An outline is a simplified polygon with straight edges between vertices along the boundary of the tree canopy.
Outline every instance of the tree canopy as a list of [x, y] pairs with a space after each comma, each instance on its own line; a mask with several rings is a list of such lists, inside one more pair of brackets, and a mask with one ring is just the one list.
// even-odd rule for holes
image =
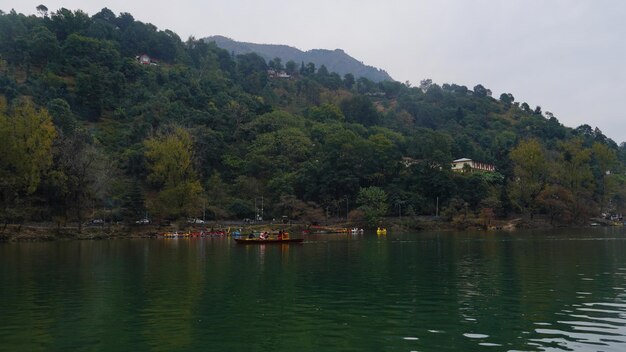
[[[129, 13], [116, 14], [105, 8], [93, 15], [61, 8], [53, 12], [40, 4], [37, 16], [27, 16], [13, 12], [0, 14], [0, 175], [4, 221], [42, 220], [77, 221], [103, 213], [119, 221], [128, 221], [147, 212], [152, 217], [174, 219], [197, 216], [207, 208], [211, 218], [232, 219], [254, 216], [255, 198], [267, 199], [266, 214], [274, 218], [288, 213], [308, 219], [319, 218], [321, 208], [330, 219], [346, 216], [342, 202], [358, 207], [371, 223], [401, 206], [415, 214], [435, 215], [437, 203], [451, 215], [469, 209], [477, 214], [546, 214], [556, 221], [573, 221], [604, 212], [623, 212], [626, 208], [622, 174], [626, 150], [588, 124], [574, 128], [564, 127], [552, 113], [518, 102], [510, 92], [493, 99], [490, 89], [478, 83], [472, 89], [452, 83], [439, 85], [426, 78], [417, 87], [393, 81], [374, 82], [350, 73], [340, 76], [323, 65], [274, 59], [267, 62], [255, 53], [236, 55], [193, 37], [183, 41], [174, 33], [137, 20]], [[463, 157], [496, 165], [497, 173], [451, 173], [450, 161]], [[289, 76], [268, 74], [268, 70], [285, 70]], [[138, 60], [146, 54], [150, 61]]]

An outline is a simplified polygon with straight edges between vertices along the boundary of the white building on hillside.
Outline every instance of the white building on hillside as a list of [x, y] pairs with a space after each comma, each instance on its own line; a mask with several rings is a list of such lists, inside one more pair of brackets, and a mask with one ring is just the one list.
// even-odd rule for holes
[[485, 163], [474, 161], [468, 158], [463, 158], [452, 161], [451, 166], [452, 171], [457, 172], [473, 171], [477, 171], [494, 172], [496, 167], [492, 164]]

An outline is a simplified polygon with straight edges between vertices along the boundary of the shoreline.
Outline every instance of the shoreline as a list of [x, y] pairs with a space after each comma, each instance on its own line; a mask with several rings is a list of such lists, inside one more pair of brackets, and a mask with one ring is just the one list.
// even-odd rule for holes
[[[0, 231], [0, 242], [36, 242], [74, 240], [95, 240], [114, 239], [155, 238], [167, 232], [182, 231], [197, 231], [208, 228], [243, 228], [245, 233], [253, 231], [281, 228], [294, 234], [303, 232], [308, 226], [300, 224], [286, 224], [268, 223], [249, 225], [251, 224], [219, 224], [215, 223], [210, 226], [195, 226], [185, 225], [160, 227], [155, 225], [125, 225], [117, 224], [111, 225], [85, 226], [80, 233], [77, 227], [66, 227], [60, 228], [55, 225], [47, 224], [19, 225], [8, 225]], [[572, 227], [580, 227], [581, 224], [551, 225], [547, 220], [542, 218], [528, 219], [519, 217], [503, 220], [490, 220], [487, 225], [478, 218], [464, 218], [448, 220], [416, 217], [403, 219], [393, 218], [387, 218], [381, 223], [392, 232], [450, 231], [514, 231], [520, 229], [542, 229]], [[327, 226], [350, 228], [357, 227], [371, 229], [359, 223], [333, 222]], [[609, 223], [597, 223], [601, 226], [609, 226]]]

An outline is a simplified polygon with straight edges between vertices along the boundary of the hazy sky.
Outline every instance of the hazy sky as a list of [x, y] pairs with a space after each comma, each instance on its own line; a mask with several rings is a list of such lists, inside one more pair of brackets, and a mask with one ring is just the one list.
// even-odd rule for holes
[[584, 123], [597, 127], [618, 143], [626, 141], [626, 114], [622, 105], [626, 100], [626, 1], [618, 0], [395, 0], [329, 0], [307, 1], [268, 0], [262, 1], [240, 0], [184, 0], [172, 1], [118, 0], [14, 1], [0, 0], [0, 9], [6, 12], [13, 8], [19, 13], [34, 14], [36, 5], [45, 4], [51, 12], [63, 7], [73, 10], [81, 9], [91, 16], [106, 6], [115, 13], [128, 12], [137, 20], [154, 24], [160, 29], [171, 29], [184, 40], [192, 35], [198, 38], [220, 34], [239, 41], [289, 45], [304, 50], [316, 48], [332, 49], [339, 48], [366, 64], [385, 69], [395, 80], [417, 84], [424, 78], [431, 78], [436, 84], [455, 83], [473, 88], [478, 83], [492, 90], [495, 98], [504, 92], [513, 94], [517, 101], [552, 112], [565, 126], [574, 127]]

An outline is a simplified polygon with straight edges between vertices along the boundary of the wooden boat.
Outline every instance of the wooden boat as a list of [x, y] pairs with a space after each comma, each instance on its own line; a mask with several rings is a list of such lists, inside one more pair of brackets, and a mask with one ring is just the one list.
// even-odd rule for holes
[[303, 238], [287, 238], [281, 239], [273, 238], [269, 239], [251, 238], [234, 238], [235, 242], [241, 244], [267, 244], [290, 243], [299, 243], [303, 242]]

